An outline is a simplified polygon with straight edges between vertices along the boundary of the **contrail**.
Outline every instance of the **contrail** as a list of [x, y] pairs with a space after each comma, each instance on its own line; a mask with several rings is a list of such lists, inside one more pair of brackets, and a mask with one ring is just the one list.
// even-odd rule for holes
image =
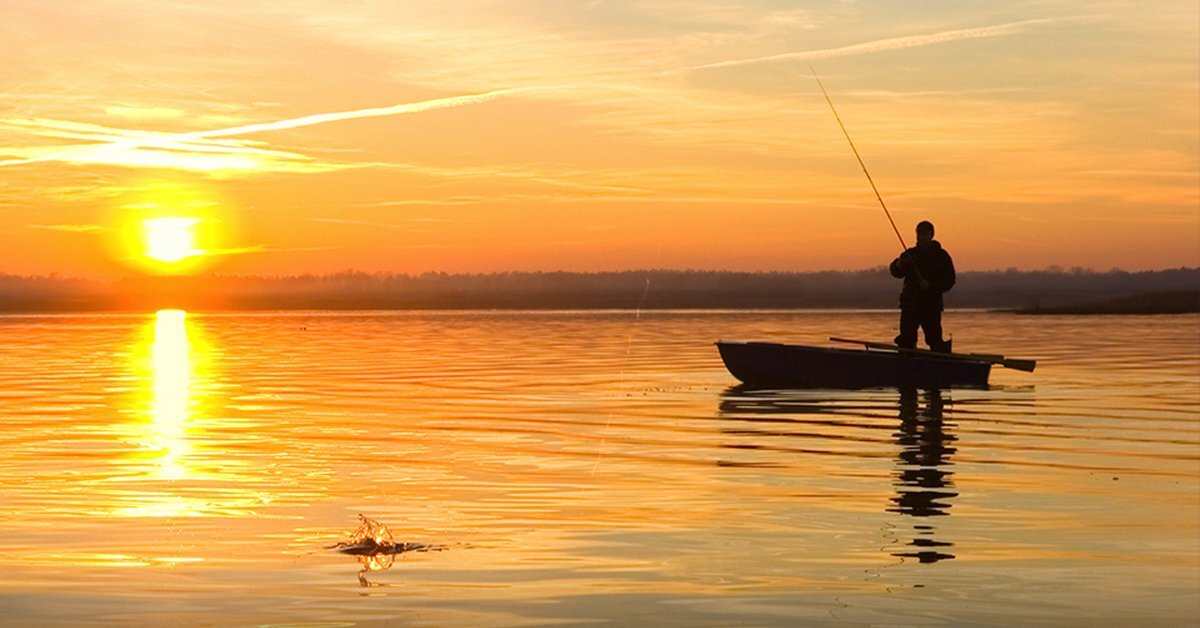
[[849, 56], [944, 43], [968, 39], [994, 37], [1012, 34], [1020, 31], [1027, 26], [1060, 22], [1072, 18], [1043, 18], [1026, 20], [992, 26], [945, 31], [930, 34], [890, 38], [835, 48], [795, 52], [719, 62], [689, 67], [685, 70], [694, 70], [727, 67], [782, 60], [810, 60]]
[[254, 133], [295, 128], [345, 120], [406, 114], [483, 103], [505, 95], [531, 88], [509, 88], [476, 94], [442, 98], [412, 103], [340, 112], [317, 114], [292, 119], [273, 122], [252, 124], [229, 128], [180, 134], [173, 137], [185, 140], [244, 135]]
[[[202, 131], [121, 138], [109, 141], [104, 147], [108, 149], [129, 150], [146, 147], [168, 147], [197, 140], [236, 136], [316, 125], [337, 121], [406, 114], [483, 103], [506, 95], [534, 88], [510, 88], [481, 93], [441, 98], [411, 103], [347, 111], [317, 114], [290, 119]], [[0, 161], [0, 167], [69, 159], [72, 154], [77, 154], [81, 147], [71, 147], [56, 153], [35, 157]], [[135, 133], [127, 131], [117, 131], [121, 134]], [[83, 149], [94, 149], [96, 146], [88, 146]]]

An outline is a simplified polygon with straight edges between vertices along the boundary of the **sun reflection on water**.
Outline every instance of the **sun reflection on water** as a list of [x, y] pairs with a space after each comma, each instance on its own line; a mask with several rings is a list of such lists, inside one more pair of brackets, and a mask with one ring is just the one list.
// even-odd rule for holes
[[230, 459], [220, 444], [229, 439], [245, 439], [244, 435], [221, 428], [228, 421], [214, 413], [214, 375], [209, 367], [211, 350], [184, 310], [161, 310], [156, 313], [136, 354], [135, 366], [140, 379], [147, 382], [134, 413], [139, 417], [131, 430], [139, 452], [130, 462], [130, 472], [119, 481], [127, 484], [114, 511], [118, 516], [147, 517], [245, 516], [254, 514], [256, 508], [271, 502], [270, 496], [255, 488], [253, 478], [247, 476], [245, 462]]
[[190, 447], [185, 433], [191, 402], [192, 363], [185, 310], [162, 310], [156, 313], [151, 351], [151, 372], [153, 379], [151, 410], [152, 428], [151, 443], [160, 454], [156, 474], [162, 479], [177, 480], [187, 477], [185, 463]]

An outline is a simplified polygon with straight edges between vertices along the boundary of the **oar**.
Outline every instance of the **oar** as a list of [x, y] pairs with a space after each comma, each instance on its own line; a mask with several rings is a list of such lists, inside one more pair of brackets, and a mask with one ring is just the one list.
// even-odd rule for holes
[[900, 353], [942, 358], [971, 360], [996, 364], [1009, 368], [1026, 372], [1033, 372], [1036, 366], [1036, 360], [1006, 358], [1002, 355], [988, 354], [974, 354], [946, 353], [914, 348], [905, 348], [890, 344], [859, 340], [830, 337], [830, 341], [862, 345], [869, 348], [888, 350]]

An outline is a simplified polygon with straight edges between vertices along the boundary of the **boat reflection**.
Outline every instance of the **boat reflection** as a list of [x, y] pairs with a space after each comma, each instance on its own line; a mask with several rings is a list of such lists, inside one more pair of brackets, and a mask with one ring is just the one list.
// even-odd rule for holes
[[[902, 541], [903, 547], [888, 549], [893, 556], [917, 559], [921, 564], [956, 558], [950, 551], [954, 544], [937, 538], [937, 530], [928, 518], [949, 515], [952, 499], [957, 496], [950, 468], [957, 438], [950, 432], [946, 417], [947, 400], [942, 390], [892, 389], [851, 390], [772, 390], [735, 386], [722, 395], [719, 410], [722, 419], [740, 421], [739, 426], [723, 428], [722, 433], [743, 437], [786, 437], [793, 441], [786, 452], [842, 454], [862, 458], [882, 458], [879, 446], [886, 442], [894, 446], [893, 485], [895, 493], [884, 510], [918, 519], [910, 540]], [[740, 443], [737, 447], [747, 449], [766, 448], [760, 444]], [[886, 431], [891, 435], [886, 439], [872, 434]]]
[[[924, 406], [921, 402], [921, 393], [914, 389], [902, 389], [899, 393], [899, 411], [900, 427], [894, 434], [899, 450], [893, 484], [897, 493], [892, 499], [893, 506], [890, 511], [918, 518], [949, 515], [950, 500], [959, 494], [953, 490], [953, 476], [950, 458], [956, 450], [952, 444], [958, 439], [946, 430], [944, 415], [945, 406], [941, 390], [933, 389], [924, 392]], [[954, 544], [934, 539], [936, 529], [930, 523], [914, 524], [915, 535], [910, 544], [914, 549], [894, 553], [895, 557], [916, 557], [922, 564], [955, 558], [948, 550]]]

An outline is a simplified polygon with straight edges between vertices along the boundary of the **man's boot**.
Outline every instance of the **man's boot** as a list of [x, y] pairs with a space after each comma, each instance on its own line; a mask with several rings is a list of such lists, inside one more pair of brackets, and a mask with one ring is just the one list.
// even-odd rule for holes
[[932, 351], [944, 353], [952, 353], [952, 340], [945, 340], [940, 342], [935, 343], [931, 343], [930, 348]]

